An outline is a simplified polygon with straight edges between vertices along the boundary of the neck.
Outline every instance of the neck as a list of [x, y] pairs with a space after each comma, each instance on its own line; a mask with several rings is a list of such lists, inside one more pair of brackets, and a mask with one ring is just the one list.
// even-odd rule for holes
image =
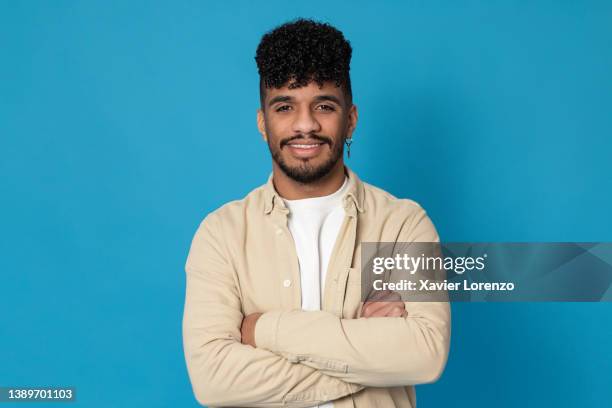
[[308, 198], [320, 197], [332, 194], [340, 188], [344, 181], [345, 177], [343, 160], [339, 160], [331, 171], [325, 176], [318, 180], [311, 183], [300, 183], [288, 177], [274, 161], [273, 164], [273, 181], [276, 191], [284, 198], [288, 200], [296, 200]]

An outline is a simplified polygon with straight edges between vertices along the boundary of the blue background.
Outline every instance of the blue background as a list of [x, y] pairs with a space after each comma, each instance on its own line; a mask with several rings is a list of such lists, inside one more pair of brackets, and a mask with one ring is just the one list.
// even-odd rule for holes
[[[264, 31], [300, 15], [328, 21], [340, 28], [353, 45], [352, 85], [360, 116], [349, 164], [362, 178], [399, 196], [415, 199], [426, 208], [444, 241], [612, 241], [612, 51], [612, 6], [611, 2], [538, 1], [316, 2], [301, 6], [298, 2], [108, 1], [2, 1], [0, 8], [0, 159], [1, 183], [0, 386], [71, 385], [78, 387], [79, 406], [196, 406], [186, 372], [181, 340], [185, 258], [196, 226], [208, 212], [264, 183], [271, 168], [269, 153], [256, 128], [255, 116], [259, 101], [254, 51]], [[612, 303], [588, 304], [453, 304], [452, 350], [445, 374], [437, 384], [417, 387], [419, 407], [609, 406], [612, 395]]]

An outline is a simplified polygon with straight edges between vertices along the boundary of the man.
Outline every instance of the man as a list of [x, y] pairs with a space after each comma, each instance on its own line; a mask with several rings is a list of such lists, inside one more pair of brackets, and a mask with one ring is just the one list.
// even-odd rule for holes
[[447, 359], [450, 333], [449, 303], [391, 301], [394, 294], [365, 303], [361, 302], [361, 242], [439, 242], [437, 232], [423, 209], [411, 200], [400, 199], [361, 181], [343, 162], [344, 144], [350, 156], [350, 143], [357, 121], [357, 108], [352, 102], [349, 68], [352, 50], [341, 32], [329, 25], [301, 19], [280, 26], [263, 37], [255, 54], [260, 76], [261, 107], [257, 113], [258, 127], [272, 154], [272, 174], [266, 184], [250, 192], [243, 200], [230, 202], [205, 217], [195, 234], [186, 263], [187, 282], [183, 329], [186, 363], [196, 398], [201, 404], [212, 406], [371, 407], [415, 407], [414, 384], [433, 382], [441, 375]]

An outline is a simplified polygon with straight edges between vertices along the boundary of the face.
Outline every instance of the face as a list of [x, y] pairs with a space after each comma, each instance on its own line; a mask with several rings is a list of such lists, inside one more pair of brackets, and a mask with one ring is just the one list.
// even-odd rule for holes
[[342, 165], [344, 140], [351, 137], [357, 121], [357, 108], [346, 100], [342, 88], [337, 86], [332, 82], [325, 82], [321, 88], [314, 80], [306, 86], [290, 89], [287, 85], [279, 89], [273, 88], [267, 90], [263, 109], [258, 110], [258, 127], [268, 145], [275, 164], [290, 178], [301, 183], [311, 183], [322, 178], [338, 165]]

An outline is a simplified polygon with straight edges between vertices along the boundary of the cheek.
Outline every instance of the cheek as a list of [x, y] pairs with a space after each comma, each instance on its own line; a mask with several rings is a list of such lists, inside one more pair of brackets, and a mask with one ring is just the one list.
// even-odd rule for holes
[[341, 141], [346, 129], [346, 123], [337, 117], [326, 117], [320, 121], [321, 127], [321, 134], [325, 135], [332, 138], [335, 142]]
[[337, 133], [341, 132], [346, 126], [346, 122], [345, 118], [341, 115], [331, 114], [328, 114], [319, 116], [319, 122], [321, 126], [327, 129], [332, 132]]
[[283, 138], [291, 135], [290, 128], [286, 122], [286, 120], [274, 119], [266, 121], [266, 131], [270, 139], [278, 141]]

